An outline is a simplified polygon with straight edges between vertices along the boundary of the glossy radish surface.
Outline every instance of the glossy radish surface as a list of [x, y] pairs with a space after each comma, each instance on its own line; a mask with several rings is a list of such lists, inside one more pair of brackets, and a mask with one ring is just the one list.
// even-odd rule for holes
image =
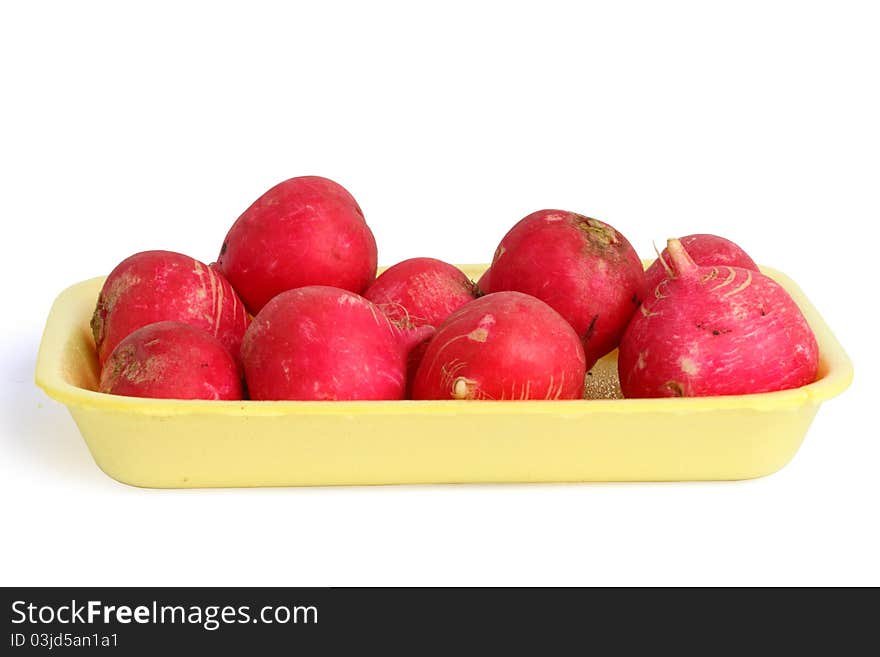
[[[735, 243], [725, 238], [710, 234], [694, 234], [679, 238], [679, 240], [694, 262], [698, 265], [705, 266], [722, 265], [739, 267], [756, 271], [760, 271], [758, 267], [749, 255]], [[669, 262], [668, 250], [664, 249], [658, 258], [648, 268], [645, 275], [649, 294], [668, 274], [663, 265], [663, 260]]]
[[430, 325], [437, 326], [459, 307], [476, 298], [474, 283], [458, 268], [443, 261], [431, 258], [412, 258], [393, 265], [386, 270], [368, 287], [363, 296], [377, 305], [394, 321], [410, 323], [415, 326]]
[[799, 308], [787, 292], [769, 277], [748, 269], [726, 266], [701, 267], [694, 263], [678, 239], [668, 242], [669, 259], [674, 275], [660, 283], [630, 322], [621, 342], [618, 363], [620, 384], [625, 398], [730, 395], [775, 391], [807, 385], [817, 379], [818, 349], [815, 337]]
[[252, 400], [401, 400], [405, 394], [407, 357], [412, 347], [434, 332], [429, 326], [403, 330], [391, 322], [373, 303], [350, 291], [324, 286], [309, 286], [284, 292], [271, 300], [254, 319], [245, 336], [242, 348], [242, 357], [248, 389]]
[[101, 392], [119, 395], [152, 398], [223, 400], [237, 400], [242, 398], [242, 387], [236, 363], [225, 347], [208, 332], [183, 322], [162, 321], [139, 328], [121, 341], [111, 353], [102, 371], [99, 388]]
[[[381, 274], [364, 293], [364, 297], [376, 304], [391, 320], [402, 326], [438, 326], [455, 310], [476, 298], [477, 290], [473, 282], [457, 267], [434, 258], [412, 258], [393, 265]], [[427, 346], [427, 339], [411, 350], [408, 363], [408, 381], [413, 378]]]
[[447, 318], [429, 344], [415, 378], [412, 389], [413, 399], [501, 400], [548, 399], [576, 399], [582, 396], [586, 370], [583, 350], [580, 340], [569, 323], [548, 305], [534, 297], [517, 292], [498, 292], [480, 298], [463, 306]]
[[214, 336], [229, 350], [230, 355], [237, 359], [242, 339], [249, 322], [249, 316], [244, 305], [228, 282], [214, 269], [188, 256], [170, 251], [147, 251], [132, 255], [120, 263], [107, 278], [101, 289], [91, 324], [99, 359], [102, 364], [119, 342], [140, 327], [160, 321], [181, 321], [202, 329]]
[[359, 205], [347, 190], [332, 180], [316, 176], [304, 176], [287, 180], [266, 191], [237, 219], [226, 236], [217, 259], [217, 267], [240, 295], [251, 312], [255, 314], [273, 297], [286, 290], [313, 285], [333, 286], [361, 294], [375, 277], [377, 266], [376, 242]]
[[601, 357], [615, 348], [630, 318], [645, 296], [646, 288], [642, 264], [634, 249], [622, 234], [606, 223], [576, 213], [559, 210], [542, 210], [525, 217], [508, 232], [497, 248], [490, 270], [478, 283], [483, 292], [517, 291], [534, 296], [546, 302], [568, 321], [582, 340], [588, 369]]

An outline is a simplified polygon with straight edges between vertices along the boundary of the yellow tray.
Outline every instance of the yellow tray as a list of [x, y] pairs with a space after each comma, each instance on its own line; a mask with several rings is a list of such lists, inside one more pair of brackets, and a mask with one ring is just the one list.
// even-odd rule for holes
[[[98, 370], [89, 322], [103, 278], [80, 282], [61, 293], [51, 309], [37, 359], [36, 382], [51, 397], [67, 405], [100, 469], [116, 480], [136, 486], [166, 488], [484, 482], [731, 480], [765, 476], [783, 467], [797, 451], [820, 404], [846, 389], [852, 378], [852, 365], [840, 344], [799, 288], [781, 272], [763, 269], [793, 295], [816, 334], [821, 355], [818, 381], [801, 388], [771, 393], [727, 397], [627, 400], [610, 398], [569, 401], [232, 402], [140, 399], [96, 393]], [[592, 395], [616, 396], [616, 353], [602, 359], [587, 380]], [[476, 280], [486, 265], [464, 265], [462, 269]]]

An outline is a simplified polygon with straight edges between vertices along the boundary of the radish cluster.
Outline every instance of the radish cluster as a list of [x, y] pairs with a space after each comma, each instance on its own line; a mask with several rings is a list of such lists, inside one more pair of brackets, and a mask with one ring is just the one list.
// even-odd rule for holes
[[806, 385], [816, 379], [819, 355], [815, 337], [796, 304], [780, 286], [762, 273], [741, 247], [716, 235], [696, 234], [673, 240], [646, 272], [625, 235], [603, 221], [565, 210], [534, 211], [514, 225], [497, 245], [491, 265], [476, 283], [453, 265], [431, 258], [412, 258], [392, 266], [377, 277], [377, 246], [360, 206], [346, 189], [327, 178], [308, 176], [286, 180], [264, 193], [232, 224], [212, 265], [172, 251], [143, 251], [122, 261], [104, 281], [92, 320], [102, 392], [136, 397], [230, 400], [569, 400], [585, 397], [585, 377], [598, 359], [618, 348], [618, 375], [624, 397], [703, 396], [767, 392]]

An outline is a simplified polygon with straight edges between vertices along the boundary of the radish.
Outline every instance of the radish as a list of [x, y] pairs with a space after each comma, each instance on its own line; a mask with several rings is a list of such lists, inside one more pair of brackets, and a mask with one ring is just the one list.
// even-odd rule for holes
[[284, 292], [271, 300], [254, 319], [245, 336], [241, 351], [247, 384], [252, 400], [394, 400], [404, 398], [408, 350], [434, 332], [430, 326], [407, 329], [396, 326], [371, 302], [352, 292], [327, 286], [308, 286]]
[[254, 315], [274, 296], [289, 289], [313, 285], [333, 286], [359, 293], [363, 292], [376, 276], [377, 262], [376, 242], [359, 206], [349, 192], [332, 180], [315, 176], [306, 176], [286, 180], [264, 193], [238, 218], [229, 231], [220, 251], [217, 266], [239, 294]]
[[542, 399], [573, 399], [582, 397], [586, 368], [585, 357], [581, 341], [571, 326], [547, 304], [534, 297], [517, 292], [498, 292], [480, 298], [463, 306], [450, 315], [440, 327], [428, 346], [412, 386], [413, 399], [479, 399], [483, 400]]
[[150, 398], [236, 400], [242, 399], [242, 389], [236, 363], [224, 345], [208, 332], [183, 322], [163, 321], [141, 327], [120, 341], [107, 360], [100, 377], [100, 391], [110, 394]]
[[794, 388], [811, 383], [817, 378], [818, 346], [814, 335], [797, 305], [784, 289], [766, 275], [748, 269], [728, 266], [699, 267], [691, 258], [678, 239], [667, 242], [673, 277], [664, 279], [632, 319], [621, 342], [618, 363], [621, 388], [625, 397], [654, 397], [732, 395], [765, 392]]
[[[401, 262], [389, 268], [378, 277], [362, 295], [374, 303], [394, 322], [400, 325], [413, 327], [428, 326], [437, 327], [456, 309], [476, 298], [477, 291], [474, 283], [460, 270], [452, 265], [433, 258], [413, 258]], [[426, 339], [410, 351], [408, 362], [408, 381], [412, 380], [427, 346]]]
[[[760, 271], [758, 267], [748, 254], [735, 243], [725, 238], [710, 234], [692, 234], [679, 239], [689, 255], [698, 266], [730, 266], [739, 267], [755, 271]], [[662, 262], [658, 257], [646, 271], [646, 280], [649, 293], [653, 291], [656, 287], [667, 275]], [[664, 249], [659, 257], [668, 260], [668, 250]]]
[[583, 341], [588, 369], [601, 357], [616, 347], [628, 321], [645, 296], [644, 271], [639, 257], [624, 236], [608, 224], [579, 214], [558, 210], [541, 210], [525, 217], [510, 230], [498, 246], [491, 267], [491, 274], [483, 277], [478, 285], [484, 293], [512, 290], [532, 295], [546, 302], [569, 322]]
[[368, 287], [363, 296], [377, 305], [394, 321], [410, 322], [414, 326], [432, 325], [436, 327], [450, 314], [459, 307], [476, 298], [475, 285], [463, 272], [451, 264], [432, 258], [412, 258], [401, 262], [387, 269]]
[[164, 320], [182, 321], [207, 331], [219, 340], [237, 360], [241, 341], [250, 320], [243, 303], [227, 281], [212, 268], [188, 256], [168, 251], [146, 251], [131, 256], [123, 261], [111, 272], [101, 289], [91, 324], [100, 362], [103, 364], [119, 342], [140, 327]]

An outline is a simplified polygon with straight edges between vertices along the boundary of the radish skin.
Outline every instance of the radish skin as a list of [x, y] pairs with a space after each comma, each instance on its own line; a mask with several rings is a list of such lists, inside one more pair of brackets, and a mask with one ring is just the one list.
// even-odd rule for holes
[[463, 306], [449, 316], [428, 345], [412, 386], [413, 399], [497, 400], [554, 399], [574, 399], [582, 397], [586, 366], [582, 344], [571, 326], [547, 304], [534, 297], [517, 292], [501, 292], [487, 295]]
[[[728, 239], [713, 234], [694, 234], [679, 238], [679, 240], [693, 261], [697, 264], [703, 266], [733, 266], [756, 271], [760, 270], [752, 259], [740, 246]], [[667, 264], [669, 260], [668, 249], [664, 249], [659, 258], [647, 268], [645, 275], [648, 292], [654, 291], [658, 284], [668, 276], [667, 272], [663, 265], [664, 259]]]
[[[439, 326], [454, 311], [477, 297], [476, 285], [457, 267], [434, 258], [412, 258], [393, 265], [381, 274], [364, 293], [364, 297], [377, 305], [392, 321], [403, 327]], [[409, 352], [407, 382], [412, 381], [427, 347], [427, 338]]]
[[217, 259], [217, 267], [230, 282], [246, 304], [251, 313], [256, 314], [273, 296], [290, 289], [314, 285], [331, 286], [362, 293], [376, 276], [377, 262], [376, 242], [359, 205], [347, 190], [332, 180], [316, 176], [305, 176], [286, 180], [264, 193], [237, 219], [226, 236]]
[[242, 357], [247, 385], [251, 398], [257, 400], [392, 400], [404, 398], [408, 351], [435, 331], [429, 326], [404, 329], [392, 323], [373, 303], [350, 291], [324, 286], [307, 286], [279, 294], [268, 303], [254, 319], [245, 336], [242, 347]]
[[99, 388], [101, 392], [118, 395], [151, 398], [224, 400], [238, 400], [242, 398], [242, 388], [236, 363], [225, 347], [208, 332], [183, 322], [162, 321], [139, 328], [121, 341], [111, 353], [102, 371]]
[[451, 264], [432, 258], [412, 258], [393, 265], [385, 271], [368, 287], [363, 296], [380, 307], [391, 320], [397, 322], [407, 322], [415, 326], [431, 325], [436, 327], [455, 310], [476, 298], [475, 284], [460, 270]]
[[767, 392], [799, 387], [815, 381], [818, 369], [818, 346], [814, 335], [797, 305], [784, 289], [766, 275], [747, 269], [728, 266], [702, 267], [696, 264], [678, 239], [668, 241], [669, 262], [675, 277], [665, 279], [634, 316], [621, 341], [618, 359], [618, 372], [623, 395], [628, 398], [731, 395]]
[[637, 254], [624, 236], [607, 223], [575, 213], [559, 210], [542, 210], [525, 217], [510, 230], [498, 246], [489, 272], [477, 284], [486, 294], [506, 290], [517, 291], [537, 297], [548, 304], [570, 323], [583, 342], [588, 370], [601, 357], [615, 348], [630, 318], [645, 297], [646, 289], [643, 267]]
[[117, 344], [134, 331], [146, 325], [161, 321], [181, 321], [207, 331], [221, 342], [233, 357], [237, 360], [242, 339], [249, 322], [249, 316], [243, 303], [228, 282], [213, 268], [185, 255], [168, 251], [147, 251], [132, 255], [117, 265], [103, 284], [91, 322], [91, 326], [100, 363], [104, 363]]

